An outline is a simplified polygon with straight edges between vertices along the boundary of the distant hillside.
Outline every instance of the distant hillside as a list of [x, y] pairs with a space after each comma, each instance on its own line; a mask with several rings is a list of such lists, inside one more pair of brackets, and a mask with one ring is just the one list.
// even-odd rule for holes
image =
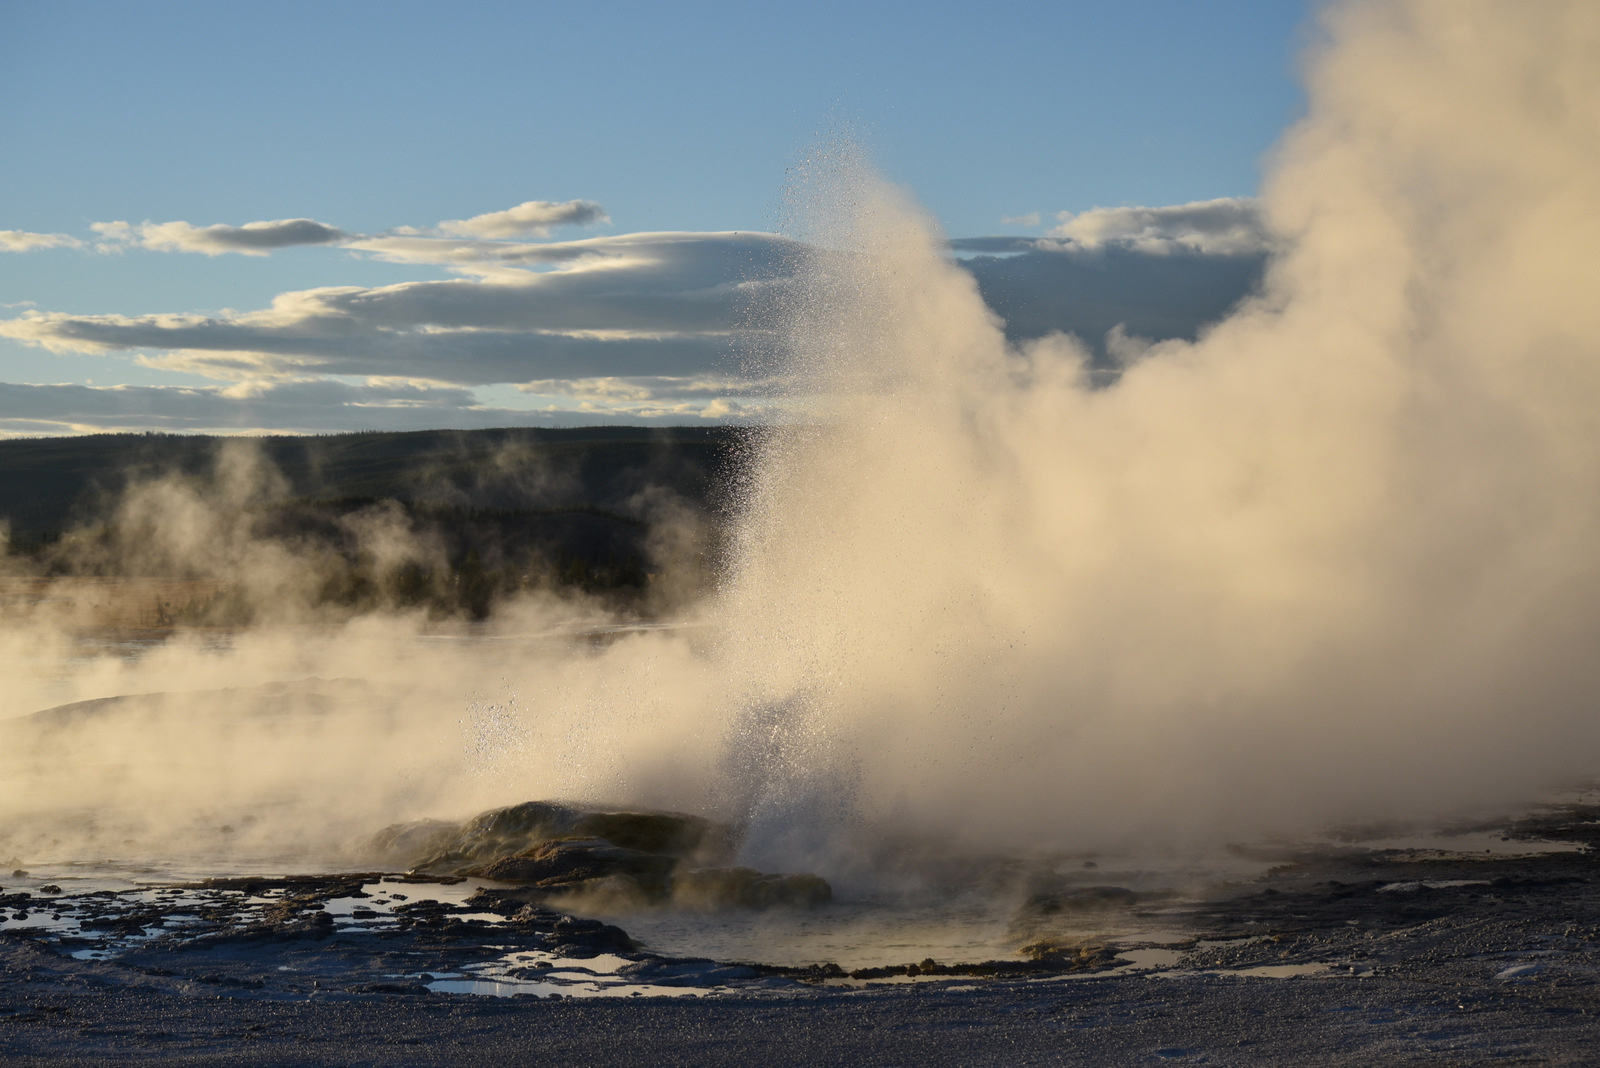
[[[231, 559], [223, 545], [209, 565], [193, 553], [180, 557], [150, 549], [162, 539], [147, 528], [161, 518], [117, 511], [131, 489], [175, 477], [208, 502], [229, 499], [217, 462], [225, 449], [256, 449], [265, 463], [264, 489], [228, 504], [248, 521], [217, 525], [233, 538], [276, 541], [308, 559], [337, 560], [314, 596], [359, 607], [372, 603], [424, 604], [483, 616], [498, 596], [533, 585], [640, 594], [667, 570], [691, 586], [704, 578], [684, 574], [705, 568], [749, 432], [727, 427], [687, 428], [602, 427], [375, 433], [249, 439], [151, 434], [125, 434], [0, 441], [0, 517], [9, 525], [11, 550], [47, 573], [231, 578], [215, 560]], [[376, 518], [405, 533], [415, 548], [375, 556], [369, 536]]]

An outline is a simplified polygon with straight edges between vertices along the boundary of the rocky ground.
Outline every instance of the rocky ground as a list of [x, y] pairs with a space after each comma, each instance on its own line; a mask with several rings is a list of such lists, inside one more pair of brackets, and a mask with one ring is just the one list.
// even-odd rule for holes
[[[636, 873], [650, 893], [671, 895], [673, 874], [635, 854], [704, 861], [716, 828], [634, 820], [608, 823], [550, 807], [427, 831], [434, 866], [481, 867], [494, 851], [512, 847], [528, 861], [516, 882], [435, 871], [225, 880], [123, 891], [67, 892], [18, 874], [0, 894], [0, 1061], [21, 1064], [466, 1064], [507, 1062], [703, 1064], [1595, 1064], [1600, 1034], [1600, 805], [1566, 804], [1501, 829], [1509, 844], [1496, 852], [1336, 848], [1284, 853], [1264, 876], [1180, 898], [1112, 885], [1041, 885], [1016, 913], [1019, 953], [1001, 962], [918, 961], [851, 972], [823, 961], [803, 968], [663, 957], [640, 948], [620, 928], [564, 911], [563, 879], [618, 886], [617, 871]], [[804, 881], [809, 897], [783, 902], [742, 898], [764, 875], [712, 879], [727, 907], [829, 908]], [[1086, 936], [1085, 930], [1132, 930], [1141, 915], [1175, 935], [1160, 945]], [[527, 834], [530, 812], [582, 848], [568, 856]], [[1521, 840], [1564, 843], [1570, 851], [1510, 853]], [[634, 849], [594, 835], [602, 829], [630, 841]], [[609, 856], [624, 866], [611, 872], [593, 867]], [[487, 852], [462, 847], [501, 835]]]

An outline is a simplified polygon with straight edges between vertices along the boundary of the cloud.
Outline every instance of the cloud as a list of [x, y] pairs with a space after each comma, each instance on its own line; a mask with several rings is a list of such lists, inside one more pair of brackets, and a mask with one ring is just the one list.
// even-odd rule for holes
[[[343, 247], [390, 262], [444, 266], [466, 277], [373, 287], [332, 287], [281, 293], [267, 309], [216, 314], [78, 315], [32, 311], [0, 322], [0, 336], [59, 352], [131, 352], [146, 365], [233, 381], [265, 377], [396, 375], [464, 386], [560, 380], [629, 380], [726, 372], [736, 349], [753, 333], [754, 310], [772, 304], [804, 253], [798, 242], [771, 233], [634, 233], [565, 242], [509, 242], [398, 234], [351, 238]], [[1109, 362], [1103, 338], [1120, 323], [1131, 334], [1156, 340], [1194, 336], [1203, 325], [1219, 318], [1259, 282], [1265, 255], [1213, 255], [1182, 248], [1160, 251], [1108, 242], [1094, 251], [1060, 239], [997, 236], [961, 239], [950, 242], [1015, 341], [1059, 331], [1077, 334]]]
[[221, 224], [197, 227], [183, 221], [156, 223], [148, 221], [136, 226], [122, 221], [93, 223], [92, 228], [102, 236], [101, 250], [108, 251], [129, 244], [153, 250], [201, 253], [210, 256], [232, 253], [262, 257], [277, 249], [294, 246], [338, 244], [352, 236], [336, 228], [314, 220], [301, 218], [247, 223], [238, 227]]
[[[514, 270], [493, 278], [413, 282], [375, 288], [335, 287], [284, 293], [266, 310], [213, 315], [75, 315], [35, 312], [0, 321], [0, 336], [60, 352], [164, 351], [144, 363], [229, 379], [306, 374], [399, 375], [469, 386], [540, 379], [702, 373], [726, 362], [733, 336], [745, 328], [752, 303], [790, 268], [796, 245], [776, 235], [668, 233], [597, 239], [556, 254], [563, 261], [546, 271]], [[524, 258], [550, 258], [529, 250]]]
[[519, 391], [532, 394], [622, 398], [630, 400], [699, 399], [755, 392], [771, 393], [781, 384], [775, 379], [756, 380], [724, 375], [703, 376], [663, 376], [607, 377], [576, 380], [538, 380], [516, 385]]
[[568, 225], [583, 225], [610, 221], [600, 204], [591, 201], [573, 200], [561, 203], [531, 199], [507, 210], [483, 214], [464, 220], [449, 220], [439, 223], [437, 231], [446, 235], [494, 239], [547, 236], [552, 227]]
[[1184, 251], [1223, 255], [1263, 254], [1275, 245], [1252, 198], [1223, 198], [1162, 207], [1095, 208], [1078, 214], [1063, 212], [1057, 215], [1059, 223], [1048, 236], [1090, 251], [1112, 246], [1156, 254]]
[[1039, 250], [1042, 243], [1046, 251], [1059, 251], [1062, 247], [1061, 243], [1052, 241], [1042, 241], [1038, 238], [1003, 235], [987, 235], [983, 236], [951, 239], [948, 243], [950, 249], [958, 254], [971, 253], [997, 255], [1015, 254]]
[[1003, 217], [1000, 222], [1004, 225], [1035, 227], [1041, 224], [1041, 214], [1036, 211], [1019, 215]]
[[[358, 235], [302, 219], [200, 228], [184, 223], [99, 223], [94, 227], [111, 246], [254, 254], [296, 243], [335, 243], [348, 252], [394, 263], [444, 267], [460, 277], [370, 287], [327, 287], [281, 293], [267, 308], [209, 314], [80, 315], [28, 309], [0, 321], [0, 337], [62, 353], [127, 353], [146, 367], [200, 375], [225, 382], [300, 381], [312, 376], [396, 377], [458, 388], [520, 383], [526, 395], [649, 419], [676, 412], [699, 419], [711, 403], [744, 414], [760, 409], [772, 392], [722, 381], [763, 333], [761, 311], [779, 306], [806, 249], [793, 239], [766, 233], [657, 232], [544, 242], [410, 232]], [[1226, 234], [1228, 219], [1255, 218], [1248, 201], [1171, 208], [1118, 209], [1124, 222], [1080, 226], [1081, 238], [977, 237], [949, 242], [1014, 341], [1063, 331], [1081, 337], [1105, 369], [1121, 366], [1106, 339], [1113, 329], [1144, 339], [1194, 338], [1205, 324], [1219, 319], [1259, 282], [1266, 254], [1206, 251], [1240, 244], [1208, 239], [1198, 249], [1190, 238], [1210, 225], [1211, 239]], [[518, 227], [555, 217], [516, 209]]]
[[14, 230], [0, 230], [0, 252], [27, 252], [40, 249], [64, 247], [69, 248], [81, 247], [84, 242], [69, 235], [58, 233], [45, 234]]
[[952, 251], [967, 254], [957, 262], [976, 278], [983, 300], [1004, 320], [1007, 338], [1015, 342], [1059, 332], [1077, 335], [1089, 348], [1100, 366], [1120, 366], [1116, 346], [1108, 343], [1109, 334], [1120, 326], [1124, 333], [1156, 341], [1178, 338], [1194, 340], [1206, 325], [1218, 321], [1260, 286], [1268, 259], [1265, 253], [1219, 255], [1178, 248], [1158, 252], [1111, 243], [1091, 252], [1057, 240], [1003, 237], [952, 240]]
[[519, 384], [516, 389], [529, 395], [564, 398], [582, 410], [660, 419], [688, 417], [701, 419], [760, 417], [775, 414], [778, 408], [770, 399], [779, 393], [779, 381], [771, 379], [754, 380], [722, 375], [703, 376], [657, 376], [607, 377], [570, 380], [545, 380]]
[[611, 398], [604, 387], [555, 381], [543, 384], [564, 400], [535, 409], [482, 405], [471, 391], [432, 383], [376, 379], [354, 384], [328, 377], [212, 387], [135, 386], [98, 387], [72, 384], [0, 384], [0, 435], [48, 435], [144, 429], [201, 432], [331, 432], [370, 429], [398, 430], [532, 425], [549, 426], [738, 418], [753, 410], [748, 398], [689, 386], [677, 391], [668, 379], [639, 395]]

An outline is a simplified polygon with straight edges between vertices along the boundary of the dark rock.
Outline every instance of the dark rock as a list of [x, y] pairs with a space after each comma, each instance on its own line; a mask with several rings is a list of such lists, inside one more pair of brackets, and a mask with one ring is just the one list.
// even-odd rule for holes
[[601, 838], [621, 847], [682, 858], [707, 854], [723, 855], [731, 848], [732, 829], [702, 818], [676, 813], [613, 812], [584, 814], [574, 823], [573, 834], [577, 836]]
[[564, 915], [553, 927], [552, 936], [555, 943], [569, 955], [578, 955], [575, 950], [579, 951], [628, 953], [638, 948], [635, 942], [620, 928], [593, 920]]
[[668, 880], [678, 862], [673, 857], [620, 847], [598, 837], [546, 842], [527, 854], [503, 858], [467, 871], [469, 875], [499, 881], [526, 884], [546, 889], [569, 888], [581, 883], [621, 876], [637, 885], [645, 894], [664, 894]]
[[527, 925], [549, 926], [553, 924], [556, 914], [548, 910], [531, 905], [524, 905], [510, 917], [512, 922]]
[[831, 887], [816, 875], [768, 875], [746, 868], [702, 867], [730, 856], [738, 837], [733, 827], [679, 812], [587, 811], [556, 803], [533, 801], [485, 812], [456, 828], [434, 821], [388, 827], [369, 843], [371, 850], [386, 856], [426, 847], [431, 853], [414, 860], [415, 871], [438, 871], [520, 885], [525, 891], [514, 901], [498, 896], [482, 906], [509, 918], [525, 906], [543, 901], [582, 898], [586, 903], [620, 907], [636, 907], [673, 901], [693, 908], [815, 906], [831, 901]]
[[375, 834], [362, 845], [360, 852], [374, 861], [395, 867], [410, 868], [419, 866], [419, 861], [436, 856], [447, 851], [462, 831], [462, 825], [440, 820], [422, 820], [409, 823], [392, 825]]
[[414, 870], [460, 874], [507, 857], [527, 856], [544, 843], [566, 838], [600, 838], [618, 847], [705, 863], [724, 859], [731, 852], [737, 836], [732, 827], [695, 816], [671, 812], [587, 811], [552, 802], [532, 801], [483, 813], [461, 825], [427, 821], [390, 826], [369, 840], [363, 849], [369, 854]]
[[524, 854], [544, 842], [571, 835], [580, 813], [566, 806], [548, 802], [526, 802], [521, 804], [483, 813], [459, 827], [454, 834], [444, 838], [436, 853], [416, 861], [414, 867], [421, 870], [442, 870], [465, 875], [469, 869], [503, 858]]

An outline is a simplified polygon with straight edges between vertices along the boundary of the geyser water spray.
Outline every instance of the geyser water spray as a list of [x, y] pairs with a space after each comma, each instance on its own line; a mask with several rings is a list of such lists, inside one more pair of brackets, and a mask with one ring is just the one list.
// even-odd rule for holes
[[1600, 241], [1600, 12], [1582, 3], [1525, 7], [1421, 1], [1332, 7], [1307, 65], [1311, 109], [1276, 151], [1259, 206], [1283, 245], [1262, 290], [1197, 340], [1154, 344], [1107, 389], [1090, 386], [1084, 348], [1063, 336], [1013, 348], [923, 212], [844, 149], [826, 149], [814, 164], [823, 202], [800, 235], [814, 252], [805, 284], [787, 299], [788, 355], [810, 418], [772, 440], [749, 497], [735, 581], [722, 608], [729, 655], [759, 708], [795, 707], [793, 731], [829, 740], [813, 774], [849, 779], [864, 822], [991, 847], [1207, 842], [1375, 815], [1420, 816], [1504, 803], [1599, 767], [1600, 509], [1600, 315], [1592, 250]]

